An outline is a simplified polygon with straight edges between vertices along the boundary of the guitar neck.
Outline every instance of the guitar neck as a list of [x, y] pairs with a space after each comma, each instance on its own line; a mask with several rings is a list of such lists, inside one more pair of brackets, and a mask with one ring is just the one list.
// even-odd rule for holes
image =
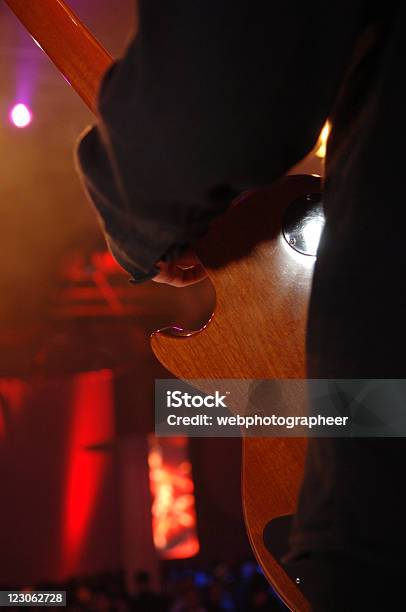
[[22, 0], [5, 0], [6, 3], [59, 70], [92, 111], [96, 113], [97, 109], [97, 96], [101, 78], [112, 62], [112, 58], [71, 9], [61, 0], [41, 0], [41, 2]]

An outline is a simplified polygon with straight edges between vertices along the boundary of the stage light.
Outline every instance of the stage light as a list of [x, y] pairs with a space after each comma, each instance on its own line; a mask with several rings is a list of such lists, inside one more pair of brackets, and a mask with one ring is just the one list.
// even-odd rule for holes
[[194, 493], [194, 485], [192, 476], [191, 465], [188, 459], [188, 438], [156, 438], [152, 433], [149, 437], [150, 450], [148, 459], [150, 476], [150, 487], [153, 500], [152, 507], [152, 527], [154, 544], [161, 559], [179, 559], [192, 557], [199, 552], [199, 542], [196, 529], [196, 517]]
[[13, 106], [10, 112], [10, 120], [13, 125], [18, 128], [25, 128], [31, 123], [32, 119], [32, 113], [28, 106], [23, 103], [18, 103]]
[[315, 153], [318, 158], [324, 159], [326, 155], [327, 146], [327, 142], [331, 131], [331, 123], [327, 120], [319, 136], [318, 142], [316, 146], [316, 151]]

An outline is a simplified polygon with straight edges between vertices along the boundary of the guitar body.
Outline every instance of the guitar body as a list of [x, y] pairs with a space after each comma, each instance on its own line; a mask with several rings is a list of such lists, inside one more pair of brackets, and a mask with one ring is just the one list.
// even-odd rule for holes
[[[315, 257], [300, 254], [288, 245], [281, 232], [284, 212], [293, 201], [320, 190], [320, 180], [312, 176], [287, 176], [271, 187], [245, 197], [212, 223], [209, 233], [196, 246], [196, 251], [206, 268], [216, 291], [216, 309], [209, 323], [198, 333], [171, 327], [155, 332], [151, 338], [151, 346], [158, 360], [179, 379], [305, 379], [305, 332], [308, 302]], [[264, 544], [262, 531], [272, 518], [294, 513], [303, 470], [306, 444], [303, 438], [243, 438], [243, 504], [246, 524], [252, 547], [268, 578], [290, 609], [302, 612], [309, 609], [306, 600]]]

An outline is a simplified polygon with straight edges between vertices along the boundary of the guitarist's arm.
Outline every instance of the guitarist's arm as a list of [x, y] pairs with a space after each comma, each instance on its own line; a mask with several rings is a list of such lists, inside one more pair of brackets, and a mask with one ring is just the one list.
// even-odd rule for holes
[[354, 3], [347, 3], [351, 10], [346, 11], [342, 2], [236, 2], [139, 0], [139, 30], [123, 57], [106, 74], [100, 90], [98, 123], [81, 139], [78, 151], [79, 165], [88, 191], [102, 222], [110, 248], [118, 261], [138, 281], [157, 276], [157, 261], [175, 262], [187, 245], [205, 232], [212, 217], [226, 209], [234, 196], [245, 189], [270, 183], [302, 158], [312, 147], [329, 112], [350, 54], [357, 28]]

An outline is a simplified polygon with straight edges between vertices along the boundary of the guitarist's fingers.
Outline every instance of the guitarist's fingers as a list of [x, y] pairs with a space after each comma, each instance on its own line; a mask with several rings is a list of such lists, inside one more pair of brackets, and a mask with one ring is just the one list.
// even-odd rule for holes
[[207, 275], [205, 270], [200, 261], [194, 252], [189, 249], [178, 259], [174, 262], [160, 262], [156, 265], [160, 270], [159, 274], [152, 279], [156, 282], [167, 284], [177, 287], [185, 287], [199, 282], [206, 278]]
[[185, 269], [180, 269], [180, 273], [176, 280], [181, 283], [173, 285], [182, 287], [197, 283], [203, 280], [207, 277], [206, 271], [202, 265], [200, 264], [193, 267]]

